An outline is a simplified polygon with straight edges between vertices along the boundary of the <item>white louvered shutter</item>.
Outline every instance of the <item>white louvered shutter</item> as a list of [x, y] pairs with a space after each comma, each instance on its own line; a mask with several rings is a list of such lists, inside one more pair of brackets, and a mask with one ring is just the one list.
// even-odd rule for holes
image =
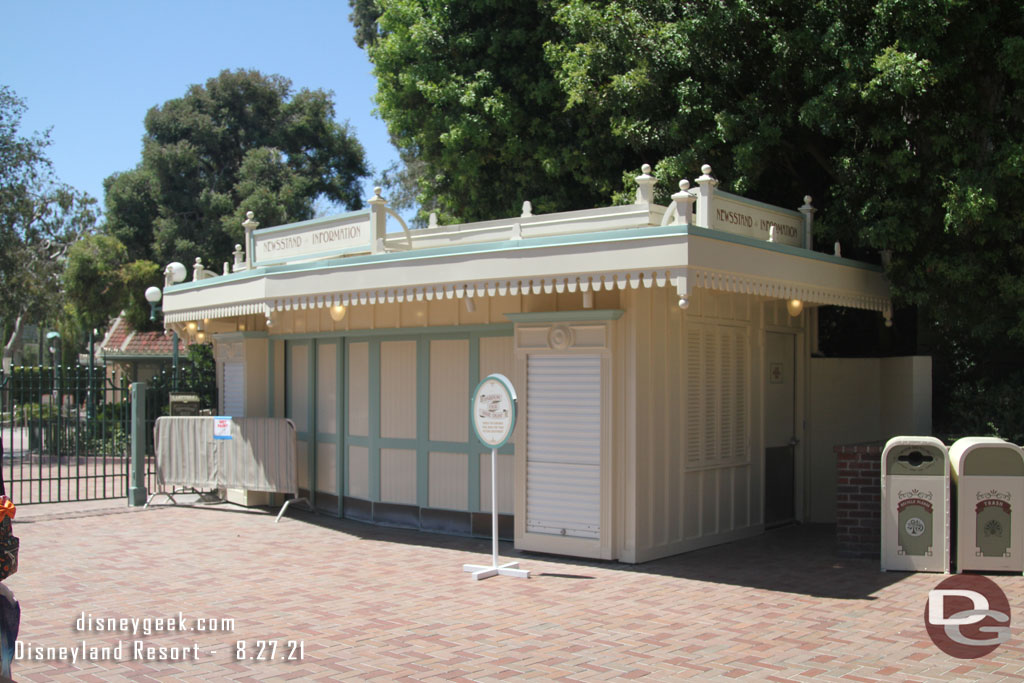
[[703, 440], [705, 416], [707, 412], [704, 396], [701, 369], [705, 361], [703, 351], [701, 329], [692, 324], [687, 330], [686, 341], [686, 379], [684, 389], [686, 397], [685, 401], [686, 411], [685, 427], [686, 461], [688, 466], [698, 466], [702, 464], [704, 448]]
[[595, 355], [549, 356], [531, 355], [528, 360], [527, 471], [526, 531], [584, 538], [600, 538], [601, 376], [601, 357]]
[[222, 414], [234, 417], [245, 417], [244, 404], [244, 363], [226, 362], [222, 366]]
[[748, 390], [749, 368], [748, 332], [745, 328], [723, 325], [690, 323], [686, 338], [685, 430], [686, 462], [689, 467], [700, 467], [730, 464], [746, 460], [748, 456]]

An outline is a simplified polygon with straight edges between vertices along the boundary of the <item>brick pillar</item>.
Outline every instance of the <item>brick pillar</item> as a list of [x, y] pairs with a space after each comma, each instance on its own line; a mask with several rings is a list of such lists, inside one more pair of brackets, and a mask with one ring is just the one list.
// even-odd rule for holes
[[840, 557], [857, 558], [880, 558], [881, 511], [880, 462], [883, 444], [872, 443], [834, 446], [837, 459], [837, 551]]

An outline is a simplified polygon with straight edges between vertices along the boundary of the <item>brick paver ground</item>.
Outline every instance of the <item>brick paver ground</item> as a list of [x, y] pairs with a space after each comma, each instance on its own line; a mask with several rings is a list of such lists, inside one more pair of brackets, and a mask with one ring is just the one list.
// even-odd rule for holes
[[[123, 661], [20, 660], [13, 669], [17, 681], [116, 681], [547, 680], [569, 681], [715, 679], [776, 680], [1024, 680], [1024, 631], [1015, 625], [1012, 640], [980, 660], [958, 660], [941, 653], [929, 640], [922, 623], [926, 593], [942, 578], [938, 575], [881, 573], [875, 561], [836, 560], [828, 529], [790, 528], [770, 532], [759, 538], [636, 566], [520, 554], [502, 543], [503, 558], [517, 559], [534, 574], [528, 581], [500, 576], [476, 583], [460, 569], [464, 563], [487, 563], [490, 542], [375, 527], [295, 511], [275, 525], [272, 513], [227, 505], [133, 509], [110, 501], [19, 508], [15, 531], [22, 540], [21, 571], [6, 581], [23, 606], [20, 641], [31, 648], [123, 645]], [[181, 612], [192, 629], [200, 618], [235, 621], [231, 632], [111, 633], [95, 629], [76, 630], [77, 619], [176, 617]], [[1024, 576], [997, 576], [1018, 621], [1024, 617]], [[159, 650], [136, 652], [134, 643], [199, 652], [196, 660], [160, 661]], [[259, 654], [257, 641], [276, 641], [275, 661], [235, 660], [239, 640], [249, 657]], [[289, 640], [303, 643], [302, 659], [284, 662]]]

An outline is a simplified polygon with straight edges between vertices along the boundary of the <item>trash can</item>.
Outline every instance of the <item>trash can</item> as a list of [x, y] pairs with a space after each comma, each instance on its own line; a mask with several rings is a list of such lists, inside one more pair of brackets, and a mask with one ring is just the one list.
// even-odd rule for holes
[[881, 537], [881, 564], [883, 570], [940, 572], [948, 574], [950, 555], [950, 513], [949, 460], [947, 448], [939, 439], [927, 436], [897, 436], [887, 442], [881, 457], [881, 498], [882, 502]]
[[958, 440], [950, 448], [952, 474], [957, 501], [956, 538], [957, 573], [967, 570], [1024, 572], [1024, 519], [1021, 515], [1021, 508], [1024, 503], [1024, 451], [1019, 446], [994, 437], [967, 437]]

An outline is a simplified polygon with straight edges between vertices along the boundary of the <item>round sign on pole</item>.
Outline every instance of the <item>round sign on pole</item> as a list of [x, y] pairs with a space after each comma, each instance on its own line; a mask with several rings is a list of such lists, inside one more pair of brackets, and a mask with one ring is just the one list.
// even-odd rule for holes
[[477, 438], [489, 448], [496, 449], [504, 445], [510, 438], [516, 423], [517, 396], [510, 380], [502, 374], [494, 373], [484, 378], [479, 384], [474, 392], [471, 404], [471, 419]]

